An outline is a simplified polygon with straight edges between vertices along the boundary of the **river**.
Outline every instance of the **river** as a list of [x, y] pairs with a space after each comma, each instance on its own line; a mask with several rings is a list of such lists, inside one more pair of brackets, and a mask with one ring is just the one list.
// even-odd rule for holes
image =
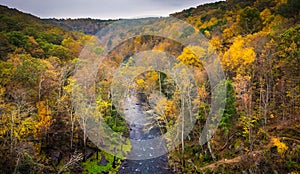
[[172, 172], [169, 166], [168, 159], [166, 153], [167, 152], [166, 143], [163, 138], [159, 138], [159, 144], [156, 140], [152, 141], [153, 140], [161, 135], [161, 132], [158, 126], [157, 126], [153, 111], [149, 108], [147, 103], [140, 94], [135, 94], [130, 96], [127, 100], [125, 108], [125, 118], [129, 126], [130, 134], [129, 132], [130, 139], [132, 146], [131, 151], [127, 154], [126, 158], [122, 163], [119, 169], [118, 173], [121, 174], [141, 173], [146, 174], [171, 174]]

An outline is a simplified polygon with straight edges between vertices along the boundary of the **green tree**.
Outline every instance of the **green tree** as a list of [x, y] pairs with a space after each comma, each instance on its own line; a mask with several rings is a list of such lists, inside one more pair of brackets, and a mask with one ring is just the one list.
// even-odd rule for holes
[[251, 34], [261, 30], [262, 26], [262, 19], [261, 19], [259, 10], [257, 8], [249, 7], [249, 6], [242, 10], [242, 11], [240, 15], [240, 18], [238, 23], [240, 27], [243, 34]]
[[8, 38], [10, 43], [15, 46], [17, 47], [26, 49], [30, 47], [30, 44], [28, 40], [28, 36], [23, 33], [24, 32], [18, 31], [14, 31], [12, 32], [6, 34], [6, 35]]
[[225, 129], [225, 133], [227, 134], [228, 133], [230, 128], [234, 122], [234, 118], [237, 118], [238, 113], [237, 115], [236, 107], [237, 107], [235, 94], [234, 87], [231, 81], [230, 80], [226, 80], [226, 83], [225, 81], [227, 95], [225, 103], [225, 109], [221, 119], [220, 126]]
[[44, 33], [42, 33], [40, 37], [41, 39], [49, 43], [55, 44], [56, 45], [60, 45], [62, 43], [63, 39], [64, 38], [60, 35], [52, 33], [46, 32]]
[[298, 15], [299, 17], [300, 1], [298, 0], [288, 0], [287, 3], [281, 5], [278, 10], [278, 13], [283, 16], [286, 17], [290, 18], [291, 17], [297, 18]]
[[11, 43], [10, 45], [8, 38], [4, 35], [5, 34], [0, 33], [0, 60], [5, 60], [7, 59], [8, 51], [9, 53], [12, 49]]

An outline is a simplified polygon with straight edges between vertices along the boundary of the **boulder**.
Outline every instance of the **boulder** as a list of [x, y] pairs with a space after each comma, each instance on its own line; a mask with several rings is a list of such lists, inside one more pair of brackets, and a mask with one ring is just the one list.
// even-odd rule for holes
[[107, 165], [107, 160], [106, 160], [104, 155], [102, 153], [102, 156], [100, 162], [96, 163], [100, 166], [100, 165], [105, 166]]

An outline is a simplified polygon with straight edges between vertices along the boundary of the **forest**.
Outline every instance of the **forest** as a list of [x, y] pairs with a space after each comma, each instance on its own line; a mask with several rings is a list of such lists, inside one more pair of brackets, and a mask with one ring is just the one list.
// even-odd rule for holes
[[[202, 52], [201, 48], [189, 47], [165, 37], [146, 35], [133, 37], [118, 45], [106, 55], [104, 63], [98, 67], [94, 86], [88, 86], [87, 93], [94, 90], [95, 110], [114, 132], [127, 138], [121, 147], [116, 143], [108, 148], [114, 151], [121, 148], [124, 154], [114, 155], [102, 149], [90, 139], [86, 123], [96, 118], [86, 118], [79, 113], [87, 107], [74, 104], [74, 94], [85, 89], [79, 86], [78, 72], [88, 76], [90, 70], [83, 68], [87, 61], [92, 61], [104, 52], [106, 48], [99, 46], [97, 40], [97, 32], [119, 20], [73, 19], [43, 19], [0, 5], [0, 173], [59, 173], [119, 173], [125, 165], [126, 156], [134, 145], [129, 140], [131, 128], [127, 121], [118, 110], [118, 101], [113, 101], [111, 95], [112, 86], [126, 85], [133, 91], [138, 91], [141, 96], [142, 103], [135, 104], [145, 108], [147, 113], [154, 112], [157, 117], [153, 118], [154, 127], [147, 127], [149, 133], [157, 128], [161, 134], [171, 131], [177, 126], [182, 130], [174, 130], [174, 137], [179, 137], [180, 143], [167, 153], [163, 161], [168, 163], [167, 169], [171, 173], [281, 173], [298, 174], [300, 170], [300, 12], [300, 0], [229, 0], [202, 5], [169, 15], [193, 26], [182, 33], [175, 33], [179, 39], [197, 31], [206, 39], [224, 71], [224, 91], [220, 90], [209, 81], [209, 73], [203, 62], [194, 52]], [[129, 69], [134, 65], [147, 62], [143, 59], [139, 60], [134, 59], [134, 53], [148, 50], [166, 52], [174, 56], [179, 64], [190, 68], [191, 72], [180, 71], [177, 80], [162, 71], [151, 70], [138, 74], [139, 69]], [[180, 90], [189, 88], [183, 85], [190, 81], [177, 82], [178, 79], [187, 80], [191, 74], [195, 82], [195, 92], [199, 96], [199, 100], [190, 102], [188, 107], [197, 106], [194, 126], [183, 139], [183, 127], [175, 121], [186, 117], [180, 114], [185, 101], [179, 97], [186, 94]], [[202, 143], [201, 133], [212, 109], [212, 101], [225, 92], [226, 98], [220, 102], [225, 105], [218, 126], [207, 142]], [[102, 141], [118, 142], [116, 137], [101, 129], [96, 135]], [[113, 73], [120, 67], [119, 74], [130, 76], [136, 75], [131, 83], [120, 78], [119, 83], [114, 83]], [[89, 53], [89, 60], [80, 59], [85, 53], [86, 48]], [[171, 31], [177, 26], [169, 26], [159, 32]], [[173, 146], [172, 139], [166, 139], [166, 147]], [[154, 23], [155, 27], [164, 25], [162, 19]], [[117, 33], [122, 37], [126, 37], [126, 33]], [[162, 57], [159, 64], [166, 65]], [[79, 101], [84, 100], [81, 96], [76, 96]], [[142, 171], [136, 173], [148, 173]]]

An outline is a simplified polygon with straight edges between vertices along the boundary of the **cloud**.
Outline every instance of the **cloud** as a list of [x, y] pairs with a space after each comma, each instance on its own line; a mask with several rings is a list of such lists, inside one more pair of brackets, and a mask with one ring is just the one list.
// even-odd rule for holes
[[196, 6], [205, 3], [210, 2], [214, 2], [217, 0], [189, 0], [183, 1], [185, 0], [53, 0], [49, 1], [35, 0], [1, 0], [0, 4], [6, 5], [10, 7], [16, 8], [24, 12], [30, 13], [37, 16], [44, 18], [49, 18], [53, 17], [58, 18], [78, 18], [87, 17], [104, 19], [113, 18], [127, 18], [157, 16], [166, 16], [171, 13], [180, 11], [187, 8]]

